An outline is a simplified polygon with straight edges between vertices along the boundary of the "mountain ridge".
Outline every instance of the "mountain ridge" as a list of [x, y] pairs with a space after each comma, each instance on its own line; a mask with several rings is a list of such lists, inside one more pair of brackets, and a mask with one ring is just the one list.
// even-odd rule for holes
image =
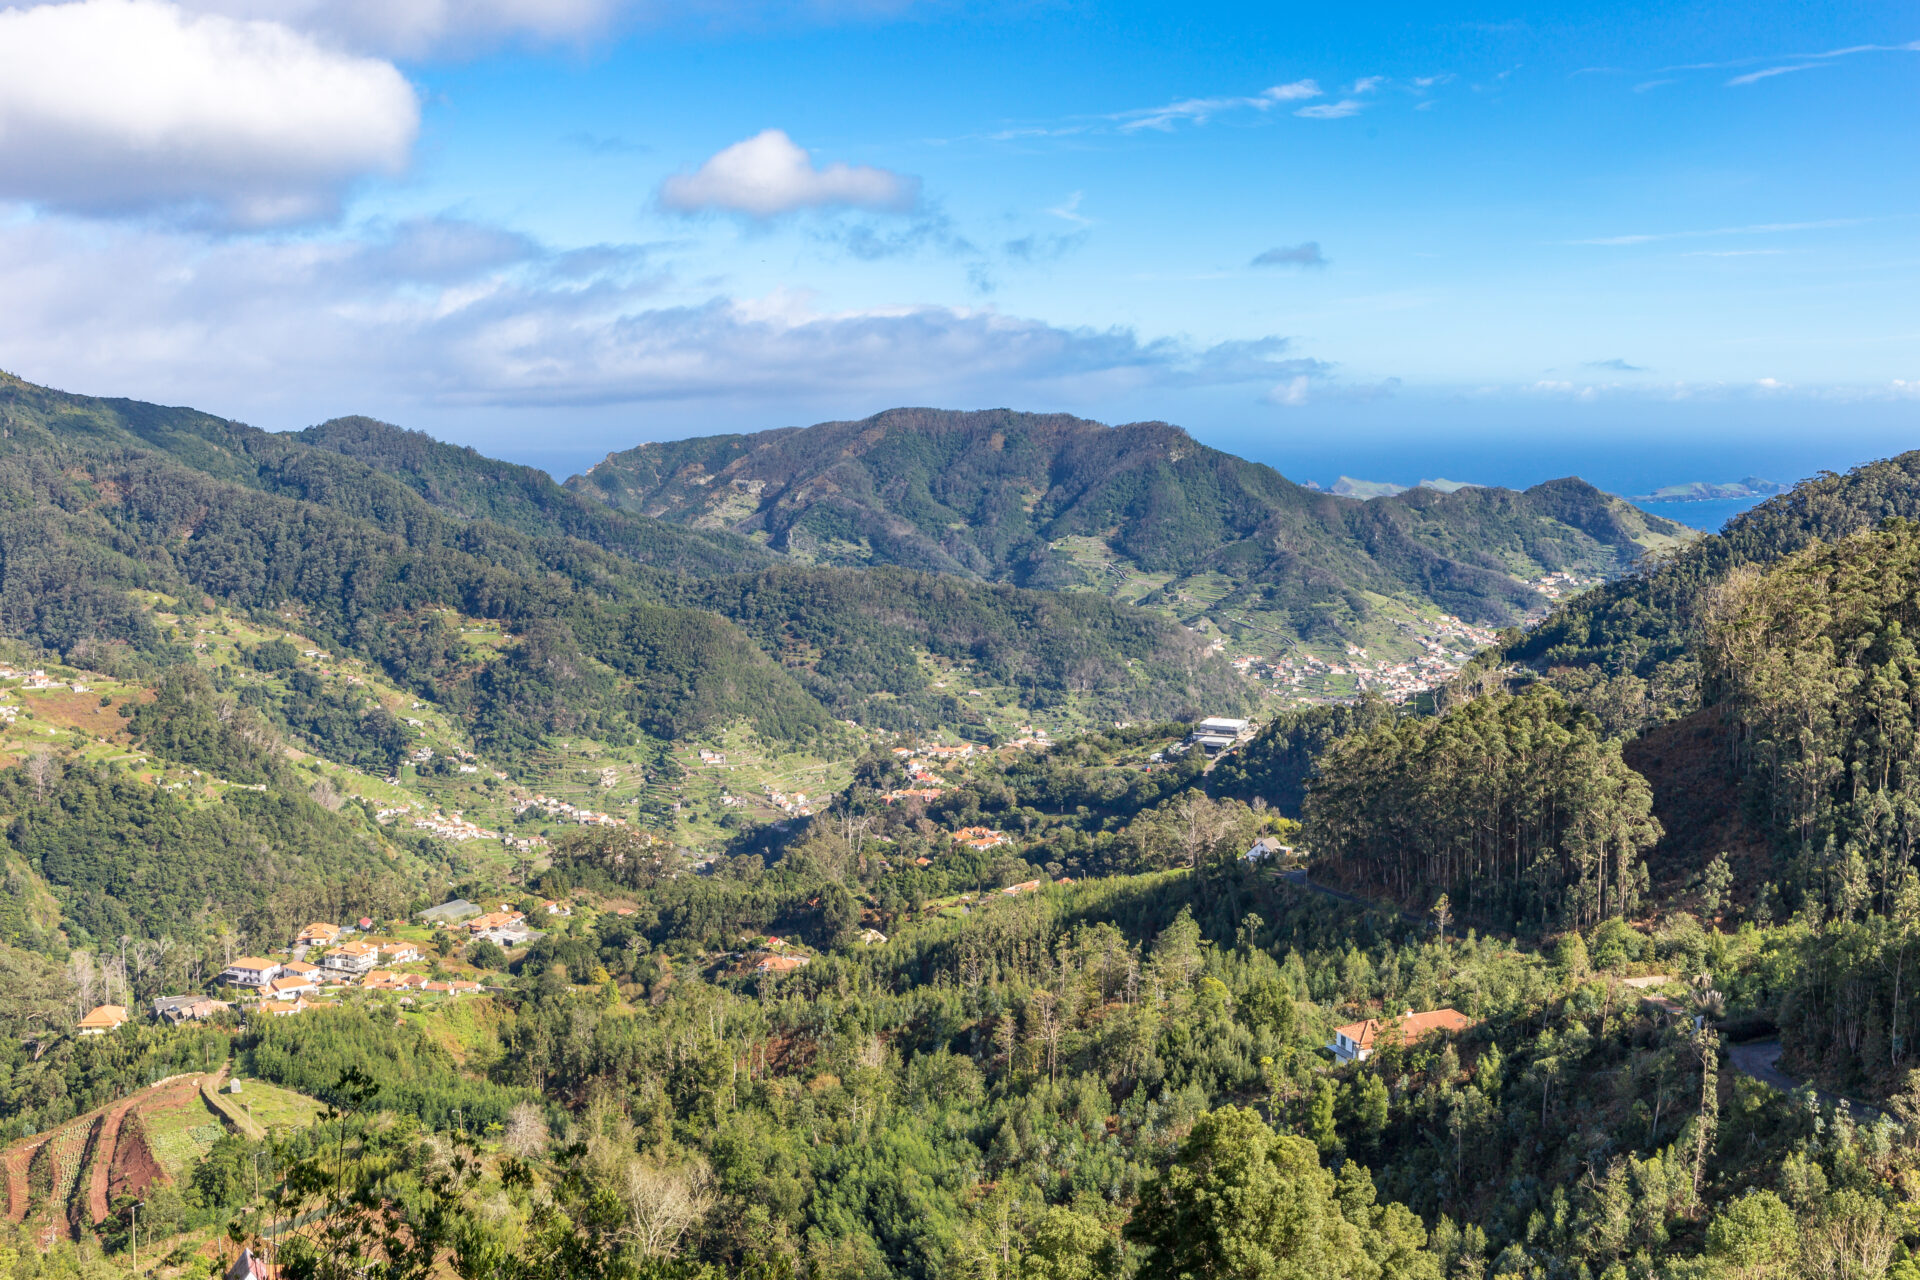
[[619, 509], [693, 529], [741, 534], [788, 558], [827, 564], [892, 563], [1019, 585], [1088, 590], [1160, 609], [1190, 626], [1211, 621], [1232, 638], [1258, 644], [1262, 633], [1326, 644], [1366, 642], [1382, 599], [1399, 598], [1485, 625], [1509, 625], [1546, 610], [1548, 599], [1532, 581], [1558, 571], [1598, 580], [1623, 573], [1645, 553], [1681, 545], [1698, 535], [1570, 477], [1520, 491], [1474, 486], [1447, 492], [1425, 487], [1365, 502], [1308, 489], [1271, 468], [1201, 444], [1180, 428], [1158, 421], [1109, 426], [1069, 415], [906, 408], [858, 420], [647, 444], [613, 454], [564, 487]]

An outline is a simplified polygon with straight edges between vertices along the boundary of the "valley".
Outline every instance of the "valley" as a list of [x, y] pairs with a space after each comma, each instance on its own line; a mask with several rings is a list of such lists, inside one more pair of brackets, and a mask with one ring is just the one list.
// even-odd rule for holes
[[[198, 414], [7, 385], [0, 517], [0, 1148], [8, 1187], [0, 1253], [25, 1278], [140, 1271], [173, 1279], [233, 1265], [242, 1246], [291, 1275], [630, 1276], [638, 1280], [1151, 1277], [1186, 1245], [1163, 1214], [1201, 1212], [1211, 1231], [1259, 1231], [1185, 1181], [1230, 1151], [1292, 1186], [1371, 1280], [1746, 1280], [1743, 1215], [1764, 1214], [1806, 1274], [1843, 1274], [1864, 1238], [1904, 1277], [1914, 1101], [1910, 819], [1917, 455], [1806, 483], [1701, 538], [1638, 517], [1578, 483], [1354, 498], [1310, 492], [1160, 428], [916, 411], [826, 430], [836, 464], [777, 475], [770, 460], [828, 457], [806, 432], [650, 446], [574, 486], [362, 419], [277, 438]], [[1737, 1065], [1778, 1043], [1778, 1070], [1821, 1091], [1792, 1097]]]

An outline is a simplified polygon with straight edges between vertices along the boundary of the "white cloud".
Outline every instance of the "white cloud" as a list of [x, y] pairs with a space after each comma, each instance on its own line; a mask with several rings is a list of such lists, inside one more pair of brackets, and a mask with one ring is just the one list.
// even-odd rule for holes
[[1773, 67], [1733, 77], [1726, 82], [1728, 87], [1749, 85], [1770, 78], [1791, 73], [1813, 69], [1822, 64], [1811, 63]]
[[234, 225], [264, 225], [322, 217], [336, 209], [344, 187], [367, 174], [394, 174], [404, 168], [418, 129], [419, 109], [413, 89], [395, 68], [382, 61], [342, 54], [280, 24], [190, 13], [160, 0], [83, 0], [0, 11], [0, 197], [89, 212], [186, 210]]
[[1083, 191], [1075, 191], [1061, 204], [1044, 210], [1047, 214], [1082, 227], [1091, 225], [1091, 219], [1078, 211], [1084, 195]]
[[1566, 241], [1571, 245], [1604, 246], [1612, 247], [1631, 246], [1669, 240], [1740, 235], [1785, 233], [1838, 228], [1858, 225], [1869, 220], [1860, 218], [1842, 218], [1790, 223], [1770, 223], [1662, 233], [1642, 233], [1589, 238]]
[[1366, 104], [1350, 98], [1331, 103], [1310, 105], [1299, 109], [1293, 113], [1297, 116], [1314, 119], [1339, 119], [1353, 115], [1364, 109]]
[[1376, 75], [1361, 78], [1355, 81], [1349, 91], [1352, 94], [1362, 94], [1374, 92], [1387, 83], [1387, 77]]
[[443, 48], [466, 52], [509, 38], [527, 38], [539, 42], [570, 41], [608, 31], [631, 6], [616, 0], [183, 0], [194, 7], [239, 16], [270, 17], [319, 33], [348, 46], [399, 56], [418, 56]]
[[1263, 398], [1266, 403], [1292, 407], [1297, 407], [1307, 404], [1309, 400], [1309, 378], [1305, 375], [1297, 375], [1289, 381], [1278, 385], [1269, 390]]
[[512, 40], [553, 46], [602, 39], [633, 28], [776, 29], [895, 17], [914, 6], [917, 0], [665, 0], [181, 0], [190, 9], [236, 17], [270, 19], [321, 35], [342, 46], [409, 58], [448, 54], [473, 54]]
[[788, 406], [798, 398], [843, 405], [868, 399], [1006, 403], [1138, 389], [1267, 384], [1326, 368], [1292, 355], [1281, 337], [1201, 346], [1171, 339], [1147, 339], [1126, 328], [1066, 327], [993, 310], [924, 305], [833, 311], [794, 291], [750, 299], [685, 293], [644, 251], [617, 245], [558, 252], [511, 232], [451, 219], [430, 219], [321, 235], [211, 237], [184, 231], [51, 217], [0, 226], [0, 345], [7, 369], [77, 391], [189, 403], [285, 426], [336, 413], [421, 406], [454, 409], [705, 401]]
[[909, 212], [918, 202], [919, 180], [878, 168], [835, 163], [818, 169], [807, 152], [780, 129], [770, 129], [718, 152], [693, 173], [676, 175], [665, 181], [659, 196], [664, 207], [684, 213], [724, 210], [763, 219], [807, 208], [848, 207], [891, 212]]
[[1135, 109], [1118, 113], [1108, 118], [1118, 121], [1123, 132], [1142, 130], [1170, 131], [1178, 122], [1201, 124], [1215, 116], [1231, 110], [1251, 110], [1265, 112], [1280, 104], [1321, 96], [1323, 91], [1313, 79], [1305, 79], [1271, 87], [1255, 95], [1236, 97], [1190, 98], [1155, 108]]

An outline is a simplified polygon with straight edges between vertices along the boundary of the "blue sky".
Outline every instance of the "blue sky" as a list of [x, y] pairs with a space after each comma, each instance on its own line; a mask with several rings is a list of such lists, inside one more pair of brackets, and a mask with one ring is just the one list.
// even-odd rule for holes
[[1799, 476], [1920, 444], [1920, 219], [1912, 137], [1920, 118], [1920, 19], [1909, 5], [1372, 6], [845, 2], [644, 4], [591, 0], [76, 0], [0, 9], [0, 296], [0, 367], [71, 389], [188, 403], [278, 429], [361, 411], [566, 473], [639, 440], [863, 415], [901, 402], [1065, 410], [1113, 421], [1158, 417], [1301, 478], [1434, 476], [1518, 485], [1571, 471], [1625, 492], [1677, 480]]

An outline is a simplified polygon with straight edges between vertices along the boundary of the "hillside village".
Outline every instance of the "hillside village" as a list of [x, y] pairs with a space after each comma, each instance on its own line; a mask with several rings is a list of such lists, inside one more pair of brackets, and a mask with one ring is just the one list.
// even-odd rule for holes
[[1444, 614], [1428, 621], [1395, 623], [1402, 642], [1413, 645], [1416, 655], [1397, 659], [1372, 656], [1367, 648], [1346, 644], [1344, 657], [1322, 656], [1302, 648], [1270, 659], [1247, 655], [1232, 660], [1232, 665], [1258, 683], [1269, 686], [1285, 701], [1305, 704], [1349, 700], [1367, 692], [1398, 704], [1445, 684], [1476, 653], [1496, 642], [1496, 632]]

